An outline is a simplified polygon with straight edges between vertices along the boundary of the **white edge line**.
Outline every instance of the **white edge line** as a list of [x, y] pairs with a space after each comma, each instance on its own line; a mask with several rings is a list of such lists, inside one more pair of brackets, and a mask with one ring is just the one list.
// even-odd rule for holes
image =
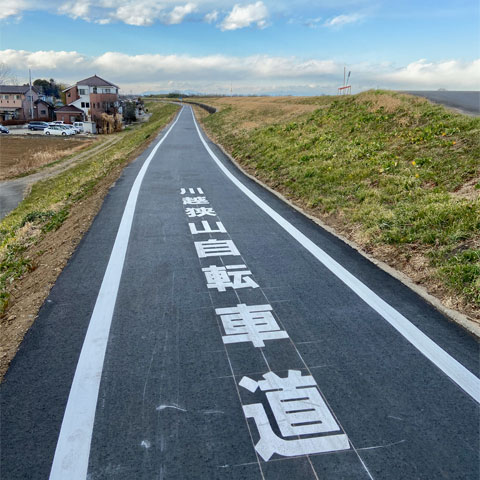
[[182, 112], [183, 106], [174, 122], [160, 140], [146, 159], [133, 184], [126, 204], [93, 312], [91, 317], [74, 376], [63, 419], [49, 478], [51, 480], [85, 480], [87, 476], [91, 441], [97, 401], [105, 354], [112, 319], [130, 235], [136, 204], [143, 179], [150, 164], [157, 151], [177, 122]]
[[480, 404], [480, 380], [472, 373], [445, 351], [400, 313], [381, 298], [297, 229], [252, 192], [227, 169], [210, 148], [202, 135], [192, 110], [192, 115], [199, 137], [207, 151], [225, 175], [248, 197], [284, 229], [327, 268], [353, 291], [366, 303], [379, 314], [406, 339], [473, 399]]

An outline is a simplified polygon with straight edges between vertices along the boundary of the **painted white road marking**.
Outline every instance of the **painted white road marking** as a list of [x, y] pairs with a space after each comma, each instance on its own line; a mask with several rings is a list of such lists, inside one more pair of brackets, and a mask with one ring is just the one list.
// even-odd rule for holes
[[239, 289], [244, 288], [257, 288], [260, 286], [249, 276], [253, 274], [249, 270], [245, 270], [246, 266], [244, 265], [220, 266], [210, 265], [210, 266], [202, 269], [207, 280], [207, 288], [215, 288], [220, 292], [225, 292], [227, 288]]
[[[197, 193], [201, 195], [205, 194], [204, 193], [202, 189], [197, 187], [196, 189], [194, 188], [188, 188], [188, 192], [191, 194], [193, 194]], [[180, 194], [183, 195], [187, 193], [187, 188], [181, 188], [180, 190]]]
[[50, 480], [86, 480], [90, 448], [99, 388], [108, 338], [130, 235], [137, 199], [144, 176], [154, 156], [181, 116], [181, 110], [175, 121], [154, 148], [145, 161], [136, 178], [129, 195], [106, 270], [89, 324], [76, 369], [60, 431], [50, 475]]
[[366, 303], [379, 314], [408, 341], [478, 403], [480, 403], [480, 379], [478, 378], [439, 346], [406, 318], [348, 271], [290, 223], [253, 193], [226, 168], [211, 149], [203, 137], [191, 108], [191, 113], [200, 139], [208, 153], [223, 173], [249, 198], [286, 231], [336, 276], [352, 290]]
[[199, 258], [203, 258], [215, 256], [240, 256], [240, 253], [234, 244], [232, 240], [222, 240], [210, 239], [207, 241], [194, 242], [197, 253]]
[[235, 307], [219, 308], [215, 310], [216, 314], [220, 316], [226, 336], [222, 336], [223, 343], [227, 344], [248, 342], [252, 342], [255, 347], [265, 347], [264, 340], [273, 340], [289, 338], [288, 333], [282, 330], [271, 313], [272, 308], [269, 304], [249, 306], [245, 304], [240, 304]]
[[195, 224], [194, 223], [190, 223], [188, 224], [192, 235], [206, 233], [227, 233], [226, 229], [225, 228], [222, 223], [223, 222], [216, 222], [217, 229], [211, 227], [209, 223], [206, 221], [202, 221], [203, 230], [198, 230]]
[[216, 213], [213, 208], [207, 207], [201, 207], [197, 208], [186, 208], [185, 211], [188, 217], [195, 217], [212, 216], [216, 216]]
[[[256, 382], [248, 377], [243, 377], [239, 385], [253, 392], [259, 389], [266, 392], [267, 400], [271, 408], [282, 437], [292, 437], [305, 435], [324, 434], [328, 432], [339, 432], [340, 428], [320, 394], [315, 381], [312, 376], [308, 375], [303, 376], [299, 370], [289, 370], [287, 378], [281, 378], [271, 371], [263, 375], [264, 380]], [[301, 438], [286, 440], [279, 437], [274, 433], [262, 404], [258, 403], [242, 406], [247, 418], [254, 418], [260, 435], [260, 440], [255, 446], [256, 450], [267, 462], [275, 452], [282, 456], [294, 456], [350, 449], [346, 434], [334, 434], [318, 437]]]
[[183, 205], [208, 205], [209, 201], [204, 196], [201, 196], [197, 197], [185, 197], [182, 199], [183, 203]]

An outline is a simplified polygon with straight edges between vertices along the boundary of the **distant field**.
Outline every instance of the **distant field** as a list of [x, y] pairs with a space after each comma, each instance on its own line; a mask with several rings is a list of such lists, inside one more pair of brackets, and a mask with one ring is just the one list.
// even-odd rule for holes
[[4, 180], [10, 178], [26, 174], [37, 169], [81, 150], [92, 144], [94, 140], [82, 138], [53, 138], [41, 136], [8, 136], [4, 135], [0, 137], [0, 180]]
[[457, 114], [421, 98], [385, 91], [370, 91], [358, 95], [339, 97], [314, 97], [204, 98], [197, 101], [215, 106], [218, 110], [213, 116], [197, 108], [206, 130], [236, 158], [245, 169], [358, 244], [369, 253], [406, 273], [414, 280], [442, 299], [445, 305], [462, 310], [480, 320], [480, 119]]

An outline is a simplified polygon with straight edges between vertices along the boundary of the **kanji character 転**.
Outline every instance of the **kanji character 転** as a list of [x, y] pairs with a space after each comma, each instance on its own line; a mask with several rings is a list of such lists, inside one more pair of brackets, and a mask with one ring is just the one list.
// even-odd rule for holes
[[207, 280], [207, 288], [215, 288], [220, 292], [224, 292], [229, 287], [235, 289], [251, 287], [252, 288], [258, 288], [258, 284], [250, 277], [252, 271], [246, 270], [241, 270], [247, 267], [244, 265], [236, 265], [219, 267], [211, 264], [210, 266], [202, 269]]

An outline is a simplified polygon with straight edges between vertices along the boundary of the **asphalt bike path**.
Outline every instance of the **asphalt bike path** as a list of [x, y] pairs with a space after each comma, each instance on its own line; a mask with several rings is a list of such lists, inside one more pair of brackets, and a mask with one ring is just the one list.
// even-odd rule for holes
[[99, 214], [59, 278], [2, 383], [1, 478], [12, 479], [297, 479], [442, 478], [477, 479], [479, 475], [478, 343], [406, 287], [244, 175], [199, 130], [187, 105], [170, 128], [128, 168], [110, 191]]

